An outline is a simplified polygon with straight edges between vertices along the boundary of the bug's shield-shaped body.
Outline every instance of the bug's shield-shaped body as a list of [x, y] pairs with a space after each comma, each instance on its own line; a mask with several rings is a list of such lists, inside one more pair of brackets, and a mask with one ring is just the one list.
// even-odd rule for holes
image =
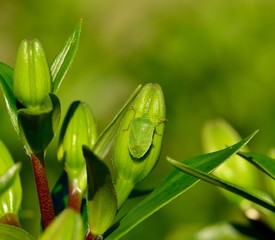
[[148, 151], [152, 144], [154, 129], [155, 131], [155, 126], [153, 122], [149, 119], [143, 118], [144, 117], [140, 117], [133, 119], [130, 123], [129, 132], [128, 143], [128, 147], [130, 152], [132, 156], [136, 158], [140, 158], [144, 156]]

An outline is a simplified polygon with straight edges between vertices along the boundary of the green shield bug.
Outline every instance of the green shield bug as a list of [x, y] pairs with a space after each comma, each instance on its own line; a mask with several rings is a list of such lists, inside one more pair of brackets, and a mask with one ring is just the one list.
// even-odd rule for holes
[[[152, 144], [154, 132], [155, 131], [156, 123], [152, 122], [148, 117], [141, 117], [143, 116], [132, 119], [129, 126], [128, 147], [129, 150], [131, 154], [134, 158], [140, 158], [144, 156], [148, 151], [150, 148]], [[164, 121], [160, 121], [158, 124], [163, 122]]]
[[139, 118], [134, 118], [130, 123], [129, 129], [128, 146], [130, 152], [132, 156], [136, 158], [140, 158], [144, 156], [149, 149], [152, 143], [153, 135], [155, 127], [154, 123], [149, 119], [138, 117]]

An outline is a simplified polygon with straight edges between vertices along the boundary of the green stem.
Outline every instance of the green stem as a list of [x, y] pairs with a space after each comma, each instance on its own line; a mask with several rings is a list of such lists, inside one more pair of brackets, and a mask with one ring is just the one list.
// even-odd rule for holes
[[118, 209], [120, 209], [123, 204], [127, 199], [134, 188], [134, 184], [131, 181], [125, 180], [121, 178], [117, 178], [116, 184], [117, 202]]
[[31, 156], [32, 163], [33, 169], [36, 185], [39, 202], [40, 209], [42, 221], [44, 229], [51, 223], [55, 216], [54, 213], [53, 203], [52, 200], [48, 184], [48, 181], [44, 164], [44, 158], [42, 154], [40, 157], [32, 153]]

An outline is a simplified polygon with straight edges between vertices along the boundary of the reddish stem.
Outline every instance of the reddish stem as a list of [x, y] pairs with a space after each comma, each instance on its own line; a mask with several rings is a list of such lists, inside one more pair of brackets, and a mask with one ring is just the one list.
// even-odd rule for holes
[[78, 212], [80, 212], [81, 208], [82, 201], [82, 197], [81, 190], [78, 188], [77, 183], [78, 182], [73, 181], [69, 183], [68, 201], [68, 207], [73, 209], [77, 211]]
[[44, 160], [43, 156], [39, 157], [31, 153], [31, 157], [33, 169], [36, 185], [40, 208], [41, 216], [44, 229], [49, 225], [54, 218], [55, 217], [54, 212], [53, 204], [49, 188], [48, 183], [46, 172], [44, 164]]
[[91, 232], [89, 229], [88, 232], [87, 231], [85, 239], [88, 240], [95, 240], [95, 239], [91, 233]]

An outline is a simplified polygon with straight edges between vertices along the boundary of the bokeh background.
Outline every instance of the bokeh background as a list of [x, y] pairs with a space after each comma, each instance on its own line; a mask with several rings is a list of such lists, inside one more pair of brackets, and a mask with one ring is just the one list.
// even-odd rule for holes
[[[168, 119], [162, 157], [158, 166], [152, 174], [141, 186], [152, 187], [158, 184], [172, 169], [164, 160], [167, 155], [180, 160], [202, 153], [201, 132], [203, 124], [210, 119], [219, 117], [226, 118], [244, 137], [256, 129], [261, 131], [250, 144], [251, 150], [265, 153], [275, 145], [275, 93], [275, 2], [271, 0], [118, 0], [50, 0], [46, 1], [24, 0], [0, 0], [0, 60], [13, 66], [18, 45], [22, 39], [30, 36], [38, 38], [44, 45], [50, 64], [80, 19], [83, 18], [83, 27], [80, 46], [74, 62], [60, 89], [59, 96], [62, 104], [63, 116], [72, 100], [86, 101], [93, 111], [100, 131], [106, 126], [120, 108], [137, 85], [149, 82], [157, 82], [162, 86], [166, 100]], [[195, 226], [203, 226], [220, 221], [234, 219], [238, 214], [216, 188], [204, 183], [200, 183], [169, 204], [130, 232], [124, 239], [184, 239], [184, 234], [179, 238], [173, 238], [175, 232], [190, 229], [190, 225]], [[3, 97], [0, 97], [0, 137], [7, 145], [15, 159], [24, 163], [21, 173], [24, 192], [24, 200], [21, 215], [24, 227], [37, 237], [39, 233], [39, 215], [34, 183], [31, 177], [31, 164], [9, 120]], [[51, 187], [55, 183], [62, 168], [55, 155], [58, 135], [50, 146], [46, 161]]]

